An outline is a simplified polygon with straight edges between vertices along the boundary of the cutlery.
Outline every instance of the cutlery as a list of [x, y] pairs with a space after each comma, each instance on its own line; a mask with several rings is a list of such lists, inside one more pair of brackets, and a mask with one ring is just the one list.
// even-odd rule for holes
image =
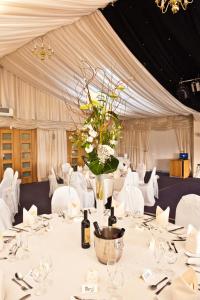
[[184, 228], [183, 226], [173, 229], [167, 231], [170, 233], [171, 233]]
[[172, 240], [173, 242], [178, 241], [186, 241], [186, 239], [174, 239]]
[[174, 248], [175, 252], [178, 253], [178, 251], [176, 247], [174, 242], [171, 242], [171, 244]]
[[200, 267], [200, 264], [190, 263], [186, 263], [188, 262], [184, 263], [189, 266], [196, 266]]
[[151, 221], [155, 219], [155, 217], [153, 217], [148, 219], [144, 221], [142, 222], [145, 223], [146, 223]]
[[24, 280], [22, 274], [18, 272], [16, 272], [15, 275], [16, 279], [18, 279], [20, 281], [24, 282], [28, 287], [28, 288], [32, 289], [33, 288], [28, 282]]
[[168, 279], [168, 277], [164, 277], [164, 278], [155, 284], [151, 285], [150, 286], [151, 289], [153, 290], [157, 289], [158, 285], [164, 281]]
[[31, 296], [31, 294], [28, 294], [24, 296], [19, 299], [20, 300], [24, 300]]
[[81, 298], [77, 296], [73, 296], [75, 299], [80, 300], [95, 300], [95, 299]]
[[12, 278], [12, 281], [16, 283], [16, 284], [20, 286], [23, 291], [27, 290], [29, 289], [20, 283], [14, 278]]
[[168, 240], [167, 243], [167, 244], [169, 248], [169, 250], [173, 250]]
[[0, 257], [0, 261], [1, 260], [9, 259], [7, 257]]
[[166, 286], [171, 285], [171, 281], [167, 281], [166, 284], [155, 293], [157, 295], [161, 294], [160, 293]]
[[14, 226], [12, 226], [12, 228], [20, 232], [20, 231], [24, 231], [27, 232], [29, 231], [23, 228], [21, 228]]

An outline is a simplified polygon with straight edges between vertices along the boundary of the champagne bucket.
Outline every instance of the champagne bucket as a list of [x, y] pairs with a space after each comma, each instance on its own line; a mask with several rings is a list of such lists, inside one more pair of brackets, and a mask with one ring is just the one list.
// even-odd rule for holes
[[111, 260], [119, 261], [122, 255], [124, 243], [123, 242], [123, 237], [124, 236], [120, 237], [119, 236], [121, 230], [120, 228], [110, 227], [105, 227], [102, 229], [102, 233], [101, 237], [97, 237], [95, 233], [94, 232], [94, 237], [95, 249], [96, 255], [100, 263], [107, 264], [108, 261]]

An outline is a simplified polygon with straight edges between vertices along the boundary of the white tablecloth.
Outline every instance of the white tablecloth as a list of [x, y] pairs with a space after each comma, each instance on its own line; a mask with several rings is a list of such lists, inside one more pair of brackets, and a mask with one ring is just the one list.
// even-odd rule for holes
[[[0, 260], [0, 269], [5, 273], [6, 289], [6, 300], [16, 300], [30, 291], [32, 295], [30, 299], [55, 300], [69, 300], [71, 295], [76, 295], [88, 298], [81, 294], [81, 286], [85, 281], [86, 272], [90, 269], [94, 269], [98, 271], [99, 275], [99, 294], [88, 296], [89, 299], [108, 300], [107, 291], [107, 286], [108, 278], [106, 266], [98, 262], [95, 253], [93, 242], [90, 249], [81, 249], [81, 233], [80, 222], [68, 223], [61, 218], [56, 218], [51, 221], [52, 225], [52, 231], [42, 233], [38, 232], [29, 237], [29, 246], [31, 250], [29, 257], [11, 262], [4, 260]], [[118, 291], [121, 293], [121, 300], [151, 300], [155, 299], [155, 291], [150, 290], [140, 277], [143, 270], [147, 268], [153, 270], [156, 266], [155, 260], [151, 251], [149, 250], [148, 245], [150, 239], [150, 235], [149, 231], [135, 228], [127, 217], [124, 221], [119, 221], [118, 225], [126, 228], [124, 239], [124, 251], [120, 263], [124, 271], [125, 277], [125, 284], [122, 290]], [[35, 296], [32, 290], [25, 292], [21, 291], [19, 287], [10, 280], [17, 271], [25, 274], [38, 263], [40, 258], [46, 255], [50, 255], [53, 262], [52, 281], [52, 285], [48, 287], [46, 294], [39, 296]], [[177, 275], [186, 269], [185, 263], [186, 257], [183, 253], [184, 242], [176, 242], [176, 246], [181, 253], [177, 262], [173, 265], [167, 265], [168, 269], [172, 268]], [[0, 254], [1, 257], [6, 254], [6, 247]], [[172, 234], [167, 233], [166, 237], [174, 238]]]

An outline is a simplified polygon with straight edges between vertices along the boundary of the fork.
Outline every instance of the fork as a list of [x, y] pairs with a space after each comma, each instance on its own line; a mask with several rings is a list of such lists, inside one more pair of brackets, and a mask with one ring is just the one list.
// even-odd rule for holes
[[162, 290], [168, 285], [171, 285], [171, 281], [167, 281], [166, 284], [155, 293], [157, 295], [159, 295]]

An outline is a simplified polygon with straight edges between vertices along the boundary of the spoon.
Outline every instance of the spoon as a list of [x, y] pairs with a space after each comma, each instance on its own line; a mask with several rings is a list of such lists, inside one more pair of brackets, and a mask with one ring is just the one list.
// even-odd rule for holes
[[165, 280], [169, 278], [167, 277], [165, 277], [157, 283], [152, 285], [150, 285], [150, 288], [153, 290], [157, 289], [158, 285], [164, 281]]
[[29, 283], [24, 280], [22, 274], [18, 272], [15, 273], [15, 278], [19, 280], [20, 281], [24, 282], [28, 287], [28, 288], [32, 289], [33, 288]]
[[22, 290], [24, 291], [28, 290], [28, 288], [24, 286], [14, 278], [12, 278], [13, 283], [14, 282], [21, 287]]
[[166, 284], [155, 293], [157, 295], [159, 295], [162, 290], [168, 285], [171, 285], [171, 281], [167, 281]]

